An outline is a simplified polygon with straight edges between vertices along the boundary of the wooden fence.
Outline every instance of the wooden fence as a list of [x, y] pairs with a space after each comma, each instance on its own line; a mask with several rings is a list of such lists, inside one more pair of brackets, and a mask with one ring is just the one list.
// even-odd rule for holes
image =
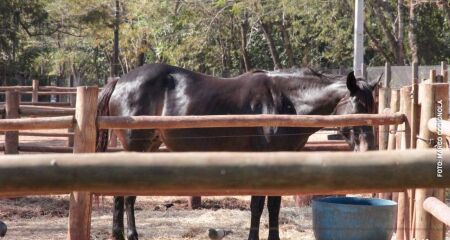
[[[405, 86], [399, 89], [389, 89], [390, 76], [390, 65], [386, 63], [385, 72], [385, 78], [379, 91], [379, 112], [399, 112], [405, 114], [406, 120], [404, 124], [379, 127], [378, 142], [380, 150], [386, 150], [427, 149], [435, 147], [438, 139], [433, 130], [438, 130], [431, 119], [437, 117], [448, 119], [449, 99], [449, 86], [447, 82], [448, 76], [447, 68], [443, 65], [441, 75], [437, 75], [435, 69], [430, 72], [429, 78], [419, 83], [418, 76], [418, 67], [416, 63], [412, 67], [412, 78], [410, 86]], [[445, 227], [442, 222], [443, 212], [435, 218], [429, 212], [436, 214], [436, 208], [441, 209], [442, 206], [436, 207], [434, 201], [425, 203], [426, 198], [435, 197], [441, 202], [445, 201], [445, 189], [435, 186], [431, 188], [406, 188], [402, 191], [391, 193], [380, 193], [380, 197], [392, 199], [398, 201], [398, 212], [396, 236], [396, 240], [425, 239], [443, 240], [445, 236]], [[439, 153], [446, 154], [446, 150], [442, 152], [434, 148], [435, 157], [434, 163], [430, 163], [434, 170], [434, 177], [438, 180], [440, 171], [446, 171], [445, 167], [439, 168]], [[448, 166], [447, 160], [443, 157], [440, 161]], [[444, 130], [447, 126], [444, 122], [440, 127]], [[450, 215], [445, 215], [448, 220]], [[418, 178], [423, 176], [418, 174]]]
[[[428, 120], [435, 117], [435, 103], [442, 100], [443, 116], [448, 117], [448, 83], [438, 83], [431, 77], [429, 83], [419, 85], [415, 77], [411, 85], [401, 89], [393, 101], [398, 101], [398, 112], [372, 115], [317, 116], [289, 116], [279, 115], [156, 117], [96, 117], [96, 102], [98, 91], [97, 87], [81, 87], [77, 89], [77, 100], [74, 116], [52, 117], [41, 117], [32, 119], [0, 120], [0, 131], [60, 128], [74, 127], [74, 154], [4, 156], [0, 160], [0, 195], [9, 196], [71, 192], [68, 239], [90, 239], [91, 193], [138, 195], [142, 194], [177, 195], [277, 194], [316, 193], [394, 191], [398, 192], [399, 211], [397, 229], [397, 239], [431, 239], [441, 240], [445, 237], [442, 221], [433, 217], [423, 208], [433, 212], [424, 201], [432, 195], [442, 201], [442, 188], [450, 187], [450, 174], [444, 174], [442, 178], [436, 177], [436, 151], [431, 149], [431, 140], [435, 137], [428, 127]], [[94, 152], [96, 127], [113, 129], [126, 128], [231, 127], [268, 126], [323, 127], [368, 125], [391, 125], [387, 140], [383, 138], [385, 132], [380, 132], [380, 144], [384, 141], [391, 151], [359, 153], [212, 153], [175, 153], [153, 154], [124, 153], [80, 154]], [[442, 161], [447, 163], [442, 166], [442, 172], [450, 172], [449, 150], [442, 150]], [[391, 93], [384, 88], [379, 92]], [[423, 92], [419, 101], [419, 90]], [[409, 150], [417, 146], [418, 150]], [[405, 151], [394, 151], [399, 148]]]

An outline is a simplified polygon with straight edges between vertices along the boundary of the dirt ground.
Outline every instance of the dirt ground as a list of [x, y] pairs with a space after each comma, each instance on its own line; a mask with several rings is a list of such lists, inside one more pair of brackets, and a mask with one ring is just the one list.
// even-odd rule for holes
[[[221, 228], [234, 231], [225, 239], [246, 239], [249, 229], [250, 221], [249, 201], [251, 197], [217, 197], [203, 198], [201, 210], [188, 210], [186, 197], [139, 197], [136, 206], [136, 220], [140, 239], [164, 240], [169, 239], [208, 239], [207, 232], [209, 228]], [[35, 196], [31, 197], [0, 200], [0, 217], [8, 226], [8, 231], [5, 240], [66, 239], [69, 203], [68, 196]], [[294, 207], [293, 197], [285, 197], [280, 215], [280, 234], [283, 239], [314, 239], [312, 229], [311, 209], [309, 207], [299, 208]], [[92, 218], [92, 230], [91, 239], [100, 240], [109, 239], [112, 220], [111, 208], [112, 204], [112, 197], [99, 198], [99, 203], [94, 204]], [[267, 209], [265, 209], [261, 220], [261, 238], [266, 238], [268, 231], [268, 219]], [[166, 210], [163, 204], [173, 202], [174, 206]]]

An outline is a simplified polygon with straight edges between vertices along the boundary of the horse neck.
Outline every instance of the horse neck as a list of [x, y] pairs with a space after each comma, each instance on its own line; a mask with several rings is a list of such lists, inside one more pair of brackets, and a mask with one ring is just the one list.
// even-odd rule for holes
[[335, 109], [338, 104], [348, 93], [348, 91], [345, 82], [339, 81], [333, 82], [321, 82], [308, 85], [301, 86], [293, 93], [295, 97], [291, 97], [293, 103], [296, 108], [298, 114], [307, 114], [328, 115], [333, 113]]

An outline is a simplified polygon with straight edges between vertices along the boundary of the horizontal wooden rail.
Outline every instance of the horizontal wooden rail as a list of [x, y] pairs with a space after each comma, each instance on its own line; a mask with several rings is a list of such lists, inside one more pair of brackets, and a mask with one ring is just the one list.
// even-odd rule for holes
[[39, 91], [49, 91], [66, 92], [76, 92], [77, 88], [75, 87], [66, 87], [50, 86], [39, 86]]
[[31, 91], [33, 90], [32, 86], [1, 86], [0, 89], [0, 91]]
[[73, 133], [67, 133], [49, 132], [51, 133], [45, 132], [28, 132], [20, 131], [19, 134], [19, 136], [30, 136], [47, 137], [70, 137], [74, 135]]
[[404, 122], [405, 115], [398, 113], [392, 114], [356, 114], [327, 116], [321, 115], [219, 115], [197, 116], [126, 116], [122, 117], [112, 116], [101, 116], [97, 118], [97, 124], [100, 129], [154, 129], [194, 128], [229, 127], [247, 127], [270, 126], [299, 127], [340, 127], [344, 126], [381, 125], [399, 124]]
[[[61, 102], [20, 102], [20, 105], [24, 105], [39, 106], [48, 106], [53, 107], [51, 106], [60, 107], [71, 107], [70, 104], [71, 103]], [[0, 102], [0, 106], [3, 107], [5, 104], [5, 102]]]
[[[57, 146], [50, 146], [52, 147], [46, 146], [39, 146], [28, 144], [19, 144], [18, 148], [20, 152], [30, 152], [51, 153], [71, 153], [73, 152], [73, 148], [71, 147]], [[111, 147], [107, 149], [107, 152], [116, 152], [125, 151], [121, 148], [111, 148]], [[4, 145], [0, 145], [0, 151], [4, 151]]]
[[20, 106], [19, 111], [22, 116], [61, 116], [74, 115], [75, 113], [75, 109], [73, 108], [54, 107], [42, 106], [29, 106], [24, 105]]
[[[440, 120], [440, 131], [441, 135], [443, 135], [450, 136], [450, 121], [444, 120]], [[437, 127], [438, 122], [436, 118], [433, 118], [428, 121], [428, 126], [429, 130], [435, 133], [439, 132], [438, 131], [438, 125]]]
[[[76, 92], [68, 92], [64, 91], [60, 92], [50, 91], [46, 92], [48, 91], [42, 92], [44, 91], [38, 91], [37, 94], [40, 95], [76, 95]], [[19, 91], [21, 95], [28, 94], [32, 94], [35, 92], [29, 91]], [[0, 92], [0, 94], [5, 94], [5, 92]]]
[[[70, 137], [75, 135], [72, 133], [65, 133], [49, 132], [51, 133], [45, 132], [36, 132], [20, 131], [19, 134], [19, 136], [30, 136], [47, 137]], [[4, 131], [0, 131], [0, 135], [6, 134], [5, 133]]]
[[444, 203], [438, 199], [434, 197], [429, 197], [424, 201], [423, 205], [424, 209], [440, 221], [447, 225], [448, 226], [450, 226], [450, 207], [449, 207]]
[[51, 129], [59, 129], [72, 128], [74, 123], [74, 116], [63, 116], [61, 117], [44, 117], [36, 118], [14, 119], [0, 119], [0, 131], [9, 131], [28, 130]]
[[[450, 187], [450, 174], [444, 174], [442, 178], [437, 178], [435, 165], [436, 151], [432, 150], [385, 151], [356, 153], [326, 152], [305, 153], [297, 152], [240, 153], [219, 152], [199, 153], [134, 153], [130, 152], [85, 154], [10, 155], [0, 157], [0, 195], [41, 194], [49, 194], [57, 192], [80, 191], [103, 193], [141, 193], [147, 195], [208, 195], [215, 192], [221, 195], [283, 194], [310, 193], [317, 194], [340, 191], [350, 192], [389, 189], [422, 188], [439, 188]], [[442, 153], [444, 162], [450, 161], [450, 151], [446, 150]], [[450, 173], [450, 165], [446, 164], [442, 170]]]

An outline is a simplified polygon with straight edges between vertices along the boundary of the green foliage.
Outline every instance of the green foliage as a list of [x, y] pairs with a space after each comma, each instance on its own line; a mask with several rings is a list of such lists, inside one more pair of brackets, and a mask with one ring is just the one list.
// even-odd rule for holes
[[[273, 63], [266, 39], [262, 31], [261, 23], [270, 25], [270, 33], [282, 65], [289, 66], [289, 54], [281, 27], [285, 29], [289, 36], [288, 42], [292, 48], [292, 56], [298, 66], [317, 66], [333, 68], [352, 65], [353, 39], [353, 1], [263, 0], [204, 0], [132, 0], [120, 2], [120, 69], [123, 74], [138, 66], [142, 55], [147, 63], [164, 62], [206, 73], [224, 76], [235, 75], [244, 71], [243, 50], [247, 55], [252, 68], [263, 69], [273, 69]], [[17, 75], [21, 75], [25, 78], [62, 79], [58, 84], [67, 84], [69, 76], [81, 84], [103, 84], [109, 76], [113, 49], [113, 29], [115, 21], [115, 0], [2, 0], [0, 4], [1, 29], [0, 34], [0, 78], [3, 84], [13, 84]], [[450, 26], [444, 10], [432, 2], [419, 5], [417, 10], [419, 54], [423, 64], [434, 64], [443, 60], [450, 60]], [[373, 38], [366, 37], [366, 63], [372, 65], [382, 65], [384, 61], [393, 59], [394, 55], [379, 19], [372, 9], [374, 1], [382, 3], [384, 8], [394, 10], [383, 12], [390, 26], [394, 23], [397, 1], [368, 0], [366, 4], [366, 25]], [[404, 46], [406, 59], [410, 59], [408, 36], [408, 6], [403, 7], [404, 15]], [[241, 50], [241, 27], [247, 23], [245, 48]]]

